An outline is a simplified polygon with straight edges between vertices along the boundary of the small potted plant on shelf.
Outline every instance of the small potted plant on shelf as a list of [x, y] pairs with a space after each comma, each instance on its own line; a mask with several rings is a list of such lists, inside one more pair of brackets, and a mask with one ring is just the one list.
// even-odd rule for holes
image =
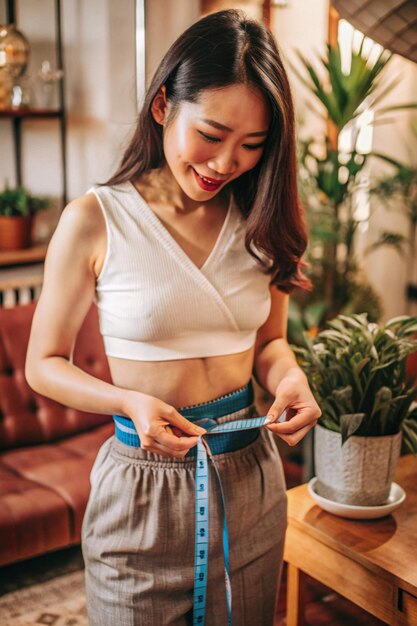
[[322, 410], [322, 415], [315, 429], [315, 445], [314, 454], [317, 494], [339, 503], [362, 506], [377, 506], [386, 503], [389, 494], [396, 464], [400, 454], [402, 441], [413, 454], [417, 454], [417, 387], [406, 377], [406, 357], [417, 350], [417, 340], [413, 336], [417, 330], [417, 317], [403, 316], [394, 318], [383, 324], [370, 323], [366, 313], [339, 316], [326, 323], [328, 327], [313, 338], [304, 333], [305, 346], [292, 346], [300, 365], [307, 375], [313, 392]]
[[14, 250], [24, 248], [31, 244], [31, 235], [33, 218], [36, 212], [50, 207], [50, 200], [45, 197], [39, 197], [32, 195], [22, 186], [12, 189], [6, 184], [5, 189], [0, 192], [0, 250]]

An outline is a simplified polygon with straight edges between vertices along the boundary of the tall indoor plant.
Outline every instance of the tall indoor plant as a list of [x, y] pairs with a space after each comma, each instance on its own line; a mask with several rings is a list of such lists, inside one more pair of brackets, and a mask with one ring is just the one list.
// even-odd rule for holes
[[406, 357], [417, 350], [417, 340], [412, 336], [417, 330], [417, 317], [403, 316], [391, 319], [385, 324], [369, 323], [367, 313], [347, 315], [340, 315], [327, 323], [328, 328], [319, 332], [314, 338], [304, 335], [305, 346], [293, 346], [300, 365], [305, 372], [322, 411], [322, 415], [315, 430], [315, 469], [318, 480], [317, 487], [320, 494], [333, 500], [350, 504], [375, 505], [384, 503], [388, 495], [402, 440], [413, 454], [417, 454], [417, 405], [413, 406], [417, 392], [417, 388], [406, 376]]
[[[374, 46], [368, 54], [364, 53], [364, 37], [358, 49], [352, 49], [347, 70], [343, 65], [340, 45], [327, 45], [327, 56], [318, 58], [314, 64], [300, 55], [304, 71], [300, 72], [293, 66], [294, 71], [308, 88], [312, 97], [311, 106], [318, 107], [328, 122], [325, 134], [300, 142], [300, 190], [303, 203], [306, 208], [310, 237], [307, 259], [309, 263], [309, 276], [316, 287], [311, 294], [299, 293], [295, 295], [290, 316], [289, 334], [293, 343], [300, 343], [299, 328], [321, 329], [326, 321], [339, 313], [349, 314], [367, 311], [371, 321], [378, 321], [382, 311], [380, 298], [365, 278], [355, 253], [355, 239], [358, 226], [364, 218], [358, 218], [355, 211], [357, 198], [356, 193], [363, 181], [363, 174], [369, 155], [361, 152], [358, 141], [359, 132], [355, 127], [356, 119], [367, 109], [372, 110], [379, 122], [384, 121], [384, 115], [394, 109], [415, 108], [416, 103], [407, 103], [378, 109], [379, 103], [399, 80], [383, 83], [386, 68], [393, 55], [383, 48], [376, 56]], [[344, 129], [352, 129], [351, 148], [342, 147], [339, 138]], [[386, 241], [380, 241], [377, 245], [384, 245]]]

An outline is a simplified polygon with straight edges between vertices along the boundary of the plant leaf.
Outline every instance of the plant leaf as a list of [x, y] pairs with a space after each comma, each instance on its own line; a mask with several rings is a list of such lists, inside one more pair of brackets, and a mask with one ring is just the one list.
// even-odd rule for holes
[[341, 415], [340, 420], [341, 425], [342, 445], [344, 444], [346, 440], [356, 432], [357, 432], [366, 416], [365, 413], [354, 413], [350, 414], [345, 414]]

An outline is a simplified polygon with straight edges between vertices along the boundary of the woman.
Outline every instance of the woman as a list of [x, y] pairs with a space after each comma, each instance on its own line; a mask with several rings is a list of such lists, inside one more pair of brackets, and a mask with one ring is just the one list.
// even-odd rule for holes
[[[116, 172], [109, 181], [68, 204], [48, 248], [43, 289], [33, 320], [25, 373], [32, 389], [76, 409], [114, 415], [115, 434], [101, 446], [90, 475], [91, 491], [82, 529], [88, 613], [91, 626], [222, 624], [272, 626], [280, 576], [286, 523], [286, 493], [281, 461], [272, 432], [293, 446], [315, 425], [321, 412], [286, 340], [288, 294], [296, 287], [311, 288], [301, 271], [306, 236], [297, 198], [293, 108], [287, 78], [273, 37], [265, 26], [232, 9], [208, 15], [187, 29], [169, 49], [152, 79], [133, 137]], [[97, 303], [104, 344], [112, 376], [111, 385], [81, 371], [70, 360], [77, 333], [93, 300]], [[209, 434], [209, 427], [223, 424], [244, 429], [255, 415], [251, 374], [275, 398], [267, 414], [275, 423], [249, 428], [224, 434]], [[204, 471], [205, 459], [196, 470], [196, 452], [209, 454], [208, 492], [196, 496], [196, 472]], [[209, 510], [197, 503], [204, 495]], [[199, 527], [198, 513], [206, 516]], [[206, 559], [199, 570], [198, 558]]]

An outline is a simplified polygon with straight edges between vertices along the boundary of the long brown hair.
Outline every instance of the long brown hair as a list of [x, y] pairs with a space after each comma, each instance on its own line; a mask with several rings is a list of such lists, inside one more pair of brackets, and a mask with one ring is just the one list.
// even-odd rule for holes
[[[105, 184], [114, 185], [136, 178], [150, 169], [161, 167], [165, 162], [162, 137], [162, 127], [155, 121], [151, 112], [152, 102], [162, 85], [166, 85], [166, 97], [171, 102], [170, 123], [182, 101], [196, 102], [202, 91], [242, 83], [260, 90], [271, 109], [271, 122], [262, 157], [255, 167], [230, 183], [235, 201], [246, 221], [245, 247], [261, 264], [267, 273], [272, 274], [271, 283], [288, 294], [296, 288], [311, 290], [311, 282], [302, 274], [302, 266], [307, 265], [301, 259], [307, 244], [307, 234], [297, 190], [297, 171], [293, 105], [289, 83], [274, 37], [268, 28], [260, 22], [250, 19], [241, 10], [229, 9], [210, 14], [200, 19], [181, 34], [168, 50], [159, 65], [148, 88], [135, 130], [117, 171]], [[256, 254], [256, 249], [271, 261], [266, 263]]]

